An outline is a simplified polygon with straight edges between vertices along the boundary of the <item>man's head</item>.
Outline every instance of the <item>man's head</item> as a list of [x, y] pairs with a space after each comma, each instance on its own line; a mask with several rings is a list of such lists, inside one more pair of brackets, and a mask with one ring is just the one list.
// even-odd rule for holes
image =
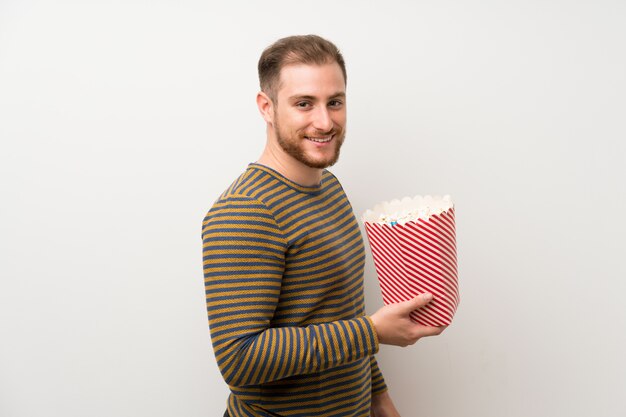
[[262, 90], [257, 97], [258, 106], [268, 124], [268, 133], [269, 145], [274, 148], [276, 155], [312, 168], [320, 169], [333, 165], [339, 157], [339, 151], [345, 136], [346, 111], [345, 100], [346, 77], [344, 61], [337, 47], [328, 41], [314, 35], [295, 36], [279, 40], [264, 51], [259, 62], [259, 76]]
[[280, 87], [280, 75], [282, 68], [288, 65], [306, 64], [307, 65], [321, 65], [335, 62], [339, 65], [344, 79], [344, 85], [347, 81], [347, 76], [343, 57], [338, 48], [331, 42], [316, 35], [302, 35], [298, 36], [292, 36], [280, 39], [265, 49], [260, 58], [258, 64], [258, 71], [261, 90], [275, 102], [277, 98], [276, 94]]

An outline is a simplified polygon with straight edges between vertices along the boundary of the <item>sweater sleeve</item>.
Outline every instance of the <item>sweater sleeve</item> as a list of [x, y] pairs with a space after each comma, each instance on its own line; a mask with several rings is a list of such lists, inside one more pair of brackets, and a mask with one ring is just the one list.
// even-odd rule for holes
[[272, 214], [263, 203], [245, 196], [230, 196], [218, 201], [204, 219], [202, 232], [203, 242], [203, 265], [207, 310], [212, 342], [218, 366], [227, 384], [236, 387], [256, 385], [295, 375], [309, 374], [373, 355], [378, 351], [378, 340], [371, 320], [366, 316], [304, 327], [271, 327], [270, 324], [279, 300], [287, 246], [287, 241]]

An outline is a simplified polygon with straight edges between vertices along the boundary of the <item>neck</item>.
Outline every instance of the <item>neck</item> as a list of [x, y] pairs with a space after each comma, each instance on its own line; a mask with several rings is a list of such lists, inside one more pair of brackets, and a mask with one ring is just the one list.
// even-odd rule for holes
[[321, 181], [323, 169], [312, 168], [302, 163], [283, 151], [277, 143], [268, 138], [265, 148], [257, 163], [264, 165], [273, 169], [292, 181], [299, 185], [311, 187], [319, 185]]

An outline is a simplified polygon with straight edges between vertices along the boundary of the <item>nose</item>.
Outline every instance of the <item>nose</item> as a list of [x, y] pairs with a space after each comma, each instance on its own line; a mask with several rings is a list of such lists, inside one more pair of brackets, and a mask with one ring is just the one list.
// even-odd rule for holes
[[328, 132], [332, 130], [334, 124], [329, 112], [326, 107], [319, 107], [315, 112], [313, 122], [313, 127], [317, 130], [323, 132]]

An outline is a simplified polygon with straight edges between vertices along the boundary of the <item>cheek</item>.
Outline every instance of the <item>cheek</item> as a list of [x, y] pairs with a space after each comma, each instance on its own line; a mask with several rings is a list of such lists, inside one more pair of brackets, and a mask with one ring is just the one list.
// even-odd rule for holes
[[298, 132], [303, 132], [307, 130], [311, 124], [309, 120], [299, 115], [297, 116], [293, 115], [295, 116], [289, 120], [289, 125], [291, 129], [292, 130]]
[[308, 122], [306, 116], [296, 111], [289, 111], [280, 114], [279, 123], [285, 126], [289, 126], [290, 129], [297, 130], [308, 125]]
[[339, 125], [341, 126], [345, 126], [346, 122], [346, 113], [344, 112], [340, 112], [333, 115], [332, 119], [334, 123]]

